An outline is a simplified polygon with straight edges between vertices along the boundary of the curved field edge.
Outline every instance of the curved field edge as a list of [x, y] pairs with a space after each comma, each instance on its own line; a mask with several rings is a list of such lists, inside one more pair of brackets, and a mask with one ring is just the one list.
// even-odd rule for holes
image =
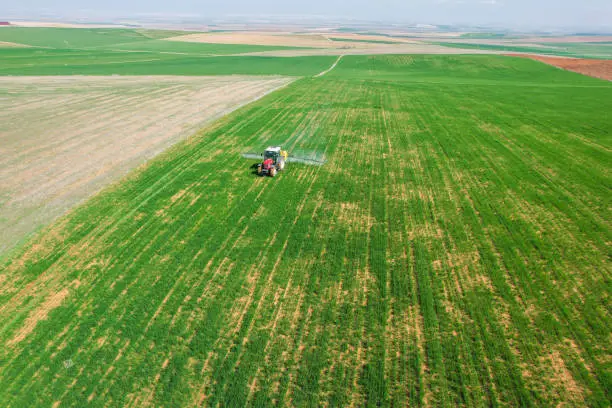
[[[511, 58], [478, 58], [458, 57], [346, 57], [323, 78], [301, 80], [219, 121], [205, 131], [176, 146], [51, 226], [4, 266], [0, 280], [0, 339], [9, 346], [2, 351], [0, 399], [7, 405], [107, 403], [138, 406], [181, 405], [404, 405], [535, 406], [560, 404], [606, 406], [609, 400], [609, 264], [609, 118], [611, 86], [604, 82]], [[276, 179], [257, 178], [239, 153], [277, 143], [294, 150], [324, 153], [329, 163], [322, 167], [292, 166]]]

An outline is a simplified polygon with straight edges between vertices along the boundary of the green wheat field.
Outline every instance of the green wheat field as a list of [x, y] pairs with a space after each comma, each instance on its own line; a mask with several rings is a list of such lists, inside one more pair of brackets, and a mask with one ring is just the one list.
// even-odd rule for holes
[[[68, 213], [5, 258], [0, 266], [0, 405], [7, 407], [46, 406], [476, 406], [580, 406], [609, 407], [611, 395], [611, 243], [612, 83], [559, 70], [530, 60], [498, 56], [347, 56], [326, 76], [312, 77], [335, 62], [335, 57], [274, 58], [229, 56], [166, 55], [159, 61], [122, 64], [116, 74], [224, 74], [228, 65], [237, 73], [293, 75], [301, 79], [223, 118], [176, 145]], [[111, 64], [95, 64], [102, 59], [120, 58], [101, 48], [89, 50], [24, 48], [0, 50], [0, 75], [111, 74]], [[257, 151], [274, 144], [327, 159], [322, 167], [291, 164], [276, 178], [258, 178], [240, 152]], [[142, 46], [154, 47], [156, 39], [144, 38]]]

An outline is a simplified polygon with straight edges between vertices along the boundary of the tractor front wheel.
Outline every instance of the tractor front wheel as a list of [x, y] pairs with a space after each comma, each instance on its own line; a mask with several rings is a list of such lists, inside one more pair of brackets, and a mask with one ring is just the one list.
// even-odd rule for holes
[[275, 167], [271, 167], [273, 168], [270, 168], [269, 173], [271, 177], [274, 177], [276, 175], [277, 171]]

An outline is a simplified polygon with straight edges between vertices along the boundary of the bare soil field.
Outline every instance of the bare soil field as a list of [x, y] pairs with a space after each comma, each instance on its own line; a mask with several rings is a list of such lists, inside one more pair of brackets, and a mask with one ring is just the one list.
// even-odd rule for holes
[[598, 60], [555, 57], [550, 57], [534, 55], [518, 54], [508, 54], [506, 55], [533, 59], [562, 69], [563, 69], [606, 80], [612, 81], [612, 60]]
[[235, 76], [225, 77], [0, 77], [0, 256], [25, 238], [101, 188], [200, 128], [204, 124], [272, 91], [289, 83], [291, 79], [280, 77], [261, 78]]

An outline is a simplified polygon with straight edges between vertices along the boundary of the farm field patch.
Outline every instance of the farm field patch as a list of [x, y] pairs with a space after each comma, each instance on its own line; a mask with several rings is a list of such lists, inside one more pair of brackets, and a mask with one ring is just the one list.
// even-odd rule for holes
[[[298, 49], [290, 50], [262, 51], [243, 54], [250, 56], [285, 57], [326, 56], [353, 55], [396, 55], [400, 54], [411, 55], [458, 55], [495, 54], [496, 51], [481, 50], [476, 48], [468, 49], [464, 49], [431, 44], [408, 43], [386, 44], [375, 44], [371, 43], [366, 47], [361, 47], [347, 46], [335, 48]], [[347, 42], [336, 42], [339, 44], [347, 44]]]
[[389, 41], [389, 39], [372, 39], [344, 37], [327, 37], [331, 40], [337, 42], [361, 43], [374, 44], [396, 44], [399, 42], [393, 41]]
[[177, 31], [128, 29], [120, 28], [68, 28], [46, 27], [13, 27], [9, 26], [0, 28], [0, 41], [12, 41], [27, 44], [33, 46], [65, 49], [114, 45], [139, 41], [148, 41], [154, 38], [159, 39], [172, 36], [177, 35]]
[[[125, 406], [199, 405], [366, 406], [609, 406], [609, 297], [610, 187], [612, 84], [523, 59], [491, 56], [403, 56], [344, 57], [326, 76], [302, 79], [228, 116], [167, 151], [50, 226], [11, 257], [0, 270], [0, 341], [8, 346], [0, 350], [0, 400], [4, 406], [108, 404]], [[321, 168], [292, 164], [276, 178], [258, 178], [240, 154], [273, 144], [281, 144], [291, 152], [315, 152], [328, 160]]]
[[552, 48], [564, 50], [571, 52], [577, 55], [588, 56], [592, 58], [596, 58], [612, 60], [612, 42], [596, 42], [592, 43], [546, 43], [542, 44]]
[[22, 20], [18, 21], [12, 21], [8, 22], [10, 26], [15, 27], [42, 28], [78, 28], [82, 29], [101, 28], [126, 28], [128, 27], [120, 25], [114, 24], [96, 24], [86, 23], [82, 24], [76, 23], [66, 23], [54, 21], [27, 21]]
[[576, 35], [574, 36], [565, 36], [557, 37], [559, 36], [538, 37], [530, 38], [531, 41], [545, 43], [555, 43], [559, 42], [570, 43], [608, 43], [612, 42], [612, 36], [606, 35]]
[[269, 33], [262, 32], [213, 32], [209, 33], [195, 33], [166, 38], [166, 41], [177, 42], [200, 43], [227, 44], [257, 45], [278, 46], [305, 47], [332, 48], [336, 45], [324, 35], [320, 34]]
[[313, 34], [250, 32], [215, 32], [211, 33], [195, 33], [164, 39], [169, 42], [204, 43], [261, 46], [292, 46], [301, 48], [272, 50], [254, 50], [248, 55], [277, 56], [287, 57], [300, 56], [333, 55], [358, 55], [399, 54], [410, 53], [414, 54], [473, 53], [484, 53], [484, 51], [470, 50], [459, 50], [455, 48], [449, 48], [438, 45], [424, 43], [415, 39], [395, 38], [376, 35], [348, 34]]
[[295, 76], [312, 76], [328, 68], [336, 58], [332, 56], [302, 57], [287, 58], [259, 56], [216, 56], [186, 55], [181, 52], [132, 51], [122, 50], [76, 50], [0, 48], [0, 75], [30, 76], [51, 75], [138, 75], [142, 76], [153, 75], [182, 75], [195, 76], [218, 75], [272, 75]]
[[538, 61], [563, 69], [606, 80], [612, 81], [612, 60], [594, 60], [570, 58], [549, 57], [534, 55], [514, 55], [514, 56], [532, 59]]
[[612, 46], [598, 43], [594, 44], [576, 43], [559, 44], [553, 43], [529, 43], [508, 41], [504, 42], [498, 41], [482, 41], [474, 40], [470, 42], [461, 41], [447, 42], [438, 42], [434, 43], [441, 46], [466, 50], [470, 49], [475, 50], [494, 52], [519, 53], [525, 53], [578, 58], [612, 59]]
[[[284, 50], [295, 48], [287, 46], [274, 46], [239, 44], [213, 44], [164, 41], [167, 37], [173, 37], [177, 35], [188, 35], [190, 32], [163, 30], [129, 29], [119, 28], [92, 28], [88, 29], [62, 28], [1, 27], [0, 32], [0, 42], [15, 43], [47, 50], [59, 50], [63, 52], [90, 51], [89, 55], [93, 58], [99, 54], [93, 51], [110, 51], [129, 60], [131, 56], [125, 53], [165, 54], [201, 56], [240, 54], [250, 52]], [[46, 56], [51, 55], [39, 52], [38, 56]]]
[[364, 33], [348, 33], [334, 32], [326, 34], [326, 37], [334, 40], [343, 39], [341, 40], [371, 41], [374, 43], [380, 42], [387, 43], [421, 43], [418, 40], [398, 37], [394, 37], [387, 35], [380, 35]]
[[0, 255], [32, 233], [106, 185], [120, 178], [132, 169], [198, 129], [205, 123], [224, 115], [244, 104], [290, 82], [287, 78], [275, 77], [38, 77], [0, 77], [0, 211]]
[[96, 48], [99, 49], [108, 49], [112, 51], [144, 52], [151, 53], [164, 53], [180, 55], [196, 55], [207, 56], [230, 55], [242, 54], [255, 52], [285, 50], [299, 49], [298, 47], [280, 46], [273, 46], [242, 44], [221, 44], [205, 43], [153, 40], [147, 41], [140, 41]]

